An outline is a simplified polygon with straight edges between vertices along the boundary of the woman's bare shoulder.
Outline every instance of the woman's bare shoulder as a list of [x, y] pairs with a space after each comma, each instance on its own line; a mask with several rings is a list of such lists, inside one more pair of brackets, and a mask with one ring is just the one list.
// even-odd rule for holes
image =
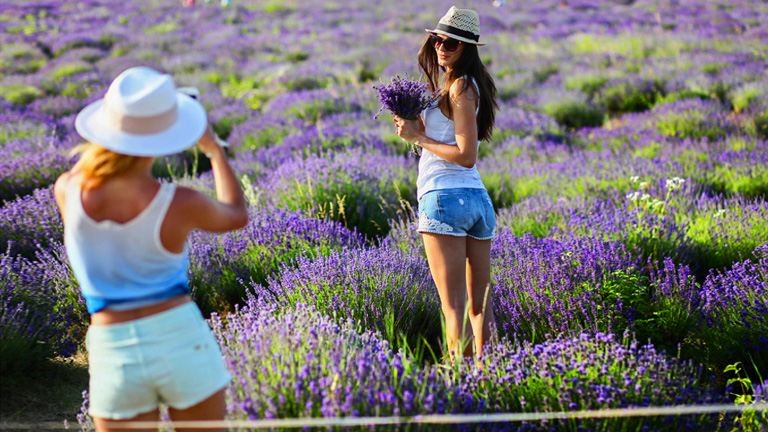
[[199, 205], [200, 202], [206, 200], [206, 196], [201, 192], [189, 187], [180, 185], [176, 185], [176, 190], [173, 203], [185, 207]]
[[475, 101], [478, 97], [477, 93], [474, 87], [471, 83], [470, 78], [464, 77], [460, 77], [454, 80], [449, 89], [449, 94], [453, 100], [458, 100], [462, 99], [470, 101]]

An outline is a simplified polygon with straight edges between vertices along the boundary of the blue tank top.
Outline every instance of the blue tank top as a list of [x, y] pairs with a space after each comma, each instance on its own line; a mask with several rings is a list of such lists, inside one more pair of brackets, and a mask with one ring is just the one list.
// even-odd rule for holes
[[75, 276], [78, 281], [89, 312], [94, 313], [106, 308], [124, 310], [155, 303], [189, 291], [188, 284], [189, 250], [186, 245], [181, 253], [170, 252], [161, 244], [160, 229], [175, 192], [175, 184], [162, 184], [152, 201], [141, 213], [128, 222], [120, 223], [108, 220], [96, 221], [87, 215], [82, 205], [80, 185], [71, 181], [66, 194], [66, 222], [64, 236], [66, 252]]

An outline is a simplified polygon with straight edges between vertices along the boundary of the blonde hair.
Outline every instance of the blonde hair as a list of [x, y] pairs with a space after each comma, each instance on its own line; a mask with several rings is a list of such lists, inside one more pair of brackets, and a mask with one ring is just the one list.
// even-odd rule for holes
[[84, 143], [73, 148], [70, 155], [75, 156], [79, 154], [80, 158], [73, 168], [82, 175], [81, 189], [86, 190], [98, 187], [109, 179], [126, 172], [132, 168], [140, 158], [138, 157], [116, 153], [102, 146], [92, 143]]

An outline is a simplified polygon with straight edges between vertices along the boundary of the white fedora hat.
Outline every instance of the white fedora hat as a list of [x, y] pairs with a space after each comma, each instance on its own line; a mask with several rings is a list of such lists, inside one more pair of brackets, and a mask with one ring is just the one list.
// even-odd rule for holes
[[133, 67], [122, 72], [110, 85], [104, 98], [91, 103], [79, 112], [75, 121], [76, 130], [82, 137], [117, 153], [136, 156], [159, 156], [177, 153], [195, 144], [207, 128], [207, 117], [204, 109], [199, 102], [187, 95], [177, 92], [173, 79], [169, 76], [147, 67]]
[[479, 16], [476, 11], [469, 9], [460, 9], [453, 5], [439, 21], [435, 29], [425, 29], [426, 32], [441, 34], [463, 42], [481, 46], [486, 44], [479, 42], [480, 33], [479, 28]]

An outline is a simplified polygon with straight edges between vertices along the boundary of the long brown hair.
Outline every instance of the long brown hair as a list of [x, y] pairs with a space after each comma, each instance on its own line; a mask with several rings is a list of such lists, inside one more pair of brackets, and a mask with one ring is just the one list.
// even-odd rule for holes
[[[446, 74], [443, 88], [439, 89], [439, 80], [440, 72], [445, 70], [439, 65], [436, 51], [428, 35], [418, 54], [419, 65], [425, 74], [432, 92], [442, 91], [442, 95], [439, 101], [439, 106], [452, 118], [452, 108], [448, 97], [450, 87], [455, 80], [466, 76], [474, 78], [480, 90], [479, 99], [479, 111], [477, 116], [478, 140], [485, 140], [491, 137], [495, 120], [495, 112], [498, 108], [496, 97], [497, 91], [494, 81], [479, 56], [477, 45], [469, 43], [463, 43], [464, 48], [460, 57], [453, 66], [450, 72]], [[470, 86], [469, 80], [465, 80], [461, 94]]]
[[88, 190], [101, 186], [104, 182], [113, 177], [117, 176], [130, 170], [140, 158], [135, 156], [132, 156], [116, 153], [99, 145], [91, 143], [85, 143], [74, 148], [71, 153], [73, 155], [81, 155], [74, 168], [82, 175], [81, 189]]

